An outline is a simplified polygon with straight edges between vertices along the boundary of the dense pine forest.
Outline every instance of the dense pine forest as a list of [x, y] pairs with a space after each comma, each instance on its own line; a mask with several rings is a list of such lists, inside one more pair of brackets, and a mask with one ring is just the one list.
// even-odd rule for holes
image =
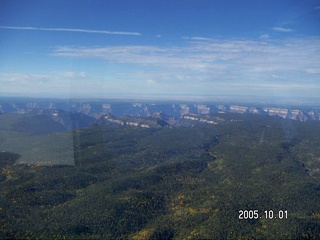
[[96, 124], [89, 127], [66, 131], [51, 123], [45, 128], [39, 127], [48, 119], [3, 113], [0, 117], [0, 168], [0, 239], [7, 239], [181, 239], [320, 239], [320, 122], [301, 122], [260, 115], [238, 114], [215, 114], [221, 121], [216, 125], [201, 123], [195, 124], [191, 127], [171, 127], [167, 126], [144, 128], [129, 126], [119, 127]]

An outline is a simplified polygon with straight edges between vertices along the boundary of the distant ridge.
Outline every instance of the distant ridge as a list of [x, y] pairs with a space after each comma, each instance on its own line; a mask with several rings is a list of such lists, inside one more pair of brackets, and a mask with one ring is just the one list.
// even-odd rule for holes
[[[86, 126], [95, 119], [98, 120], [102, 115], [111, 114], [118, 119], [125, 116], [138, 117], [149, 117], [161, 119], [168, 122], [175, 118], [179, 119], [188, 114], [197, 114], [202, 115], [220, 113], [258, 114], [271, 116], [301, 121], [303, 122], [313, 120], [320, 121], [320, 112], [319, 108], [313, 107], [282, 107], [270, 105], [238, 104], [218, 104], [212, 103], [208, 104], [169, 102], [132, 102], [109, 100], [82, 100], [72, 100], [68, 101], [64, 100], [48, 100], [42, 101], [41, 99], [33, 100], [29, 99], [13, 101], [1, 99], [0, 104], [0, 113], [14, 112], [23, 114], [34, 111], [40, 112], [44, 110], [50, 110], [51, 116], [63, 118], [64, 112], [72, 112], [74, 120], [79, 119], [79, 127]], [[72, 128], [70, 124], [65, 128]]]

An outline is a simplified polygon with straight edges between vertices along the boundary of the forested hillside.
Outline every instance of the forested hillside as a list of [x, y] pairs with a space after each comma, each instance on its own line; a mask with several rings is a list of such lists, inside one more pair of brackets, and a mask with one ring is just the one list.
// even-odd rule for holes
[[[320, 239], [320, 231], [320, 126], [319, 122], [301, 122], [276, 118], [261, 115], [215, 114], [222, 121], [216, 125], [201, 123], [188, 127], [174, 128], [170, 127], [142, 128], [129, 126], [117, 127], [97, 125], [72, 131], [47, 131], [27, 132], [23, 129], [12, 128], [10, 121], [2, 124], [1, 132], [0, 153], [0, 238], [83, 239], [222, 239], [252, 238], [269, 239]], [[68, 145], [72, 141], [74, 153], [71, 157]], [[21, 150], [22, 143], [27, 143], [29, 147]], [[59, 153], [59, 146], [66, 148]], [[9, 151], [8, 146], [17, 146]], [[24, 158], [31, 162], [20, 162]], [[49, 143], [58, 144], [51, 148]], [[35, 161], [30, 160], [34, 156]]]

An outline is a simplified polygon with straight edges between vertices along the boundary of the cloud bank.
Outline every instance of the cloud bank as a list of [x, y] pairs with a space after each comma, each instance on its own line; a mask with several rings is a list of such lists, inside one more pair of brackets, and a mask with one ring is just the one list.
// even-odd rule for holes
[[[288, 91], [295, 95], [300, 91], [308, 91], [312, 94], [317, 95], [316, 91], [320, 91], [320, 37], [313, 38], [274, 40], [267, 39], [259, 40], [229, 40], [188, 38], [186, 44], [175, 46], [142, 46], [136, 45], [92, 47], [72, 47], [68, 46], [56, 47], [51, 54], [57, 57], [100, 59], [112, 64], [123, 65], [123, 70], [113, 75], [120, 81], [127, 79], [145, 84], [150, 87], [156, 87], [162, 91], [183, 92], [209, 94], [214, 91], [226, 92], [230, 94], [241, 93], [250, 94], [271, 94], [275, 91], [278, 95], [282, 91]], [[125, 68], [130, 65], [130, 71]]]
[[[52, 49], [49, 57], [70, 59], [75, 67], [78, 59], [86, 61], [85, 69], [81, 68], [63, 72], [48, 73], [43, 75], [19, 74], [0, 75], [0, 80], [9, 91], [20, 86], [22, 91], [30, 91], [36, 87], [40, 91], [47, 92], [52, 91], [68, 94], [68, 90], [83, 95], [102, 97], [110, 93], [117, 97], [140, 96], [144, 94], [173, 96], [191, 94], [198, 96], [220, 95], [245, 96], [251, 95], [262, 96], [298, 96], [319, 97], [320, 87], [320, 38], [316, 37], [275, 40], [269, 38], [256, 40], [236, 39], [231, 40], [217, 39], [199, 39], [190, 37], [178, 45], [135, 45], [90, 47], [86, 46], [60, 46]], [[96, 68], [97, 61], [101, 61], [106, 69]], [[96, 71], [101, 71], [100, 76]]]
[[[68, 46], [56, 47], [52, 53], [53, 56], [76, 58], [101, 59], [113, 63], [117, 63], [130, 64], [141, 67], [150, 66], [156, 67], [163, 72], [170, 71], [193, 71], [197, 73], [212, 73], [211, 78], [220, 73], [226, 76], [234, 74], [246, 74], [251, 75], [256, 73], [278, 75], [281, 73], [288, 76], [292, 76], [292, 73], [316, 73], [320, 66], [320, 38], [307, 38], [305, 39], [294, 39], [274, 41], [226, 40], [191, 41], [188, 45], [182, 46], [165, 47], [159, 46], [138, 46], [138, 45], [94, 47], [70, 47]], [[314, 68], [314, 72], [309, 70]]]

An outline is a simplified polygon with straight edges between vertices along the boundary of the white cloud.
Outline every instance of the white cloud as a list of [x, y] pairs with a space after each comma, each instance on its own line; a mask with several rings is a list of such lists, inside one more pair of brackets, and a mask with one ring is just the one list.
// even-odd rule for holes
[[92, 95], [93, 92], [97, 85], [97, 83], [88, 78], [84, 72], [73, 72], [49, 72], [42, 74], [18, 73], [0, 73], [0, 84], [1, 86], [0, 93], [6, 93], [19, 94], [23, 96], [48, 97], [48, 96], [57, 97], [68, 97], [72, 94], [80, 95], [84, 96], [88, 92]]
[[307, 39], [296, 39], [277, 41], [222, 40], [200, 41], [190, 42], [189, 45], [168, 47], [150, 46], [117, 46], [95, 47], [57, 47], [52, 54], [54, 56], [78, 58], [100, 58], [112, 63], [121, 63], [134, 65], [143, 69], [147, 66], [151, 66], [156, 67], [158, 72], [168, 73], [173, 77], [174, 73], [194, 76], [198, 75], [202, 76], [201, 79], [222, 77], [225, 78], [232, 78], [241, 75], [250, 75], [256, 77], [253, 73], [262, 74], [270, 72], [276, 75], [280, 72], [290, 75], [299, 72], [309, 72], [305, 69], [317, 69], [320, 61], [319, 53], [320, 49], [320, 38], [309, 38]]
[[148, 79], [147, 82], [149, 85], [155, 85], [156, 83], [157, 82], [152, 79]]
[[286, 32], [287, 33], [296, 31], [294, 29], [279, 27], [274, 27], [272, 28], [274, 31], [281, 32]]
[[260, 39], [269, 39], [270, 37], [270, 35], [268, 34], [262, 34], [260, 37]]
[[194, 40], [205, 41], [214, 40], [212, 38], [202, 37], [193, 36], [195, 37], [190, 37], [184, 36], [186, 37], [182, 37], [182, 39], [189, 40]]
[[312, 74], [320, 74], [320, 68], [309, 68], [304, 70], [307, 71], [305, 72]]
[[86, 76], [85, 72], [78, 72], [80, 73], [74, 72], [62, 72], [60, 73], [63, 77], [64, 76], [68, 78], [82, 78], [86, 77]]
[[25, 27], [7, 26], [0, 26], [0, 28], [4, 29], [21, 30], [27, 30], [46, 31], [51, 31], [70, 32], [91, 33], [103, 34], [120, 35], [127, 35], [140, 36], [141, 34], [137, 32], [132, 32], [116, 31], [98, 30], [81, 29], [63, 28], [52, 28], [34, 27]]
[[50, 77], [46, 75], [32, 74], [14, 73], [0, 73], [1, 82], [4, 82], [8, 84], [21, 84], [28, 83], [47, 82], [50, 78]]
[[83, 72], [49, 72], [51, 73], [41, 74], [18, 73], [0, 73], [0, 82], [3, 86], [6, 85], [13, 85], [19, 87], [30, 86], [34, 86], [38, 84], [46, 84], [46, 86], [53, 86], [73, 80], [73, 79], [86, 78], [86, 74]]
[[21, 88], [26, 87], [31, 83], [33, 84], [42, 82], [40, 90], [47, 91], [50, 87], [58, 92], [61, 88], [70, 89], [75, 92], [92, 94], [97, 91], [113, 93], [131, 93], [137, 94], [143, 90], [146, 94], [150, 93], [183, 94], [231, 94], [272, 94], [276, 92], [280, 94], [284, 90], [298, 93], [298, 86], [303, 90], [315, 89], [313, 95], [320, 87], [320, 37], [309, 38], [277, 40], [270, 39], [256, 40], [229, 40], [215, 39], [204, 41], [191, 39], [183, 45], [175, 46], [141, 46], [137, 45], [93, 47], [74, 47], [70, 46], [56, 47], [50, 55], [57, 57], [86, 58], [89, 70], [90, 59], [99, 59], [116, 66], [116, 70], [105, 70], [104, 74], [93, 77], [94, 73], [78, 71], [72, 71], [49, 73], [43, 75], [23, 74], [0, 75], [0, 82], [2, 86], [12, 80], [11, 86], [21, 83]]

